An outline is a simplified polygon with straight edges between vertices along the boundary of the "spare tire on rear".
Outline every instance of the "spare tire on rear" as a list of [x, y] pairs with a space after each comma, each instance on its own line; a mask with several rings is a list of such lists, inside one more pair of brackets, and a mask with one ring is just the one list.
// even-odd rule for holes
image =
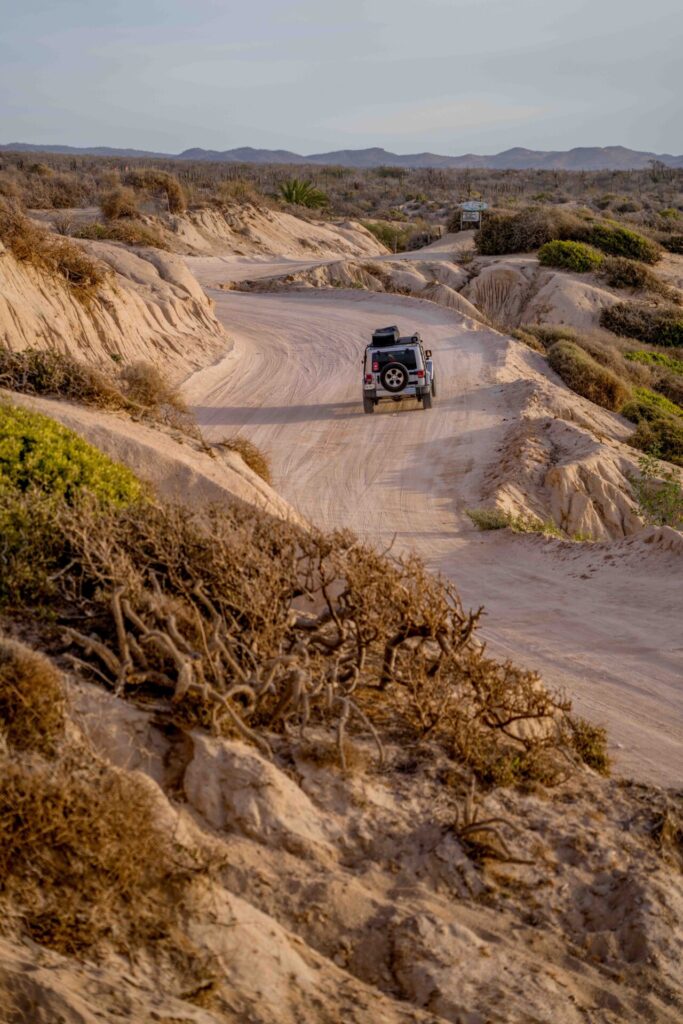
[[380, 376], [380, 380], [383, 386], [387, 391], [395, 393], [402, 391], [408, 383], [409, 379], [409, 374], [407, 368], [402, 364], [398, 362], [390, 362], [385, 365], [381, 371]]

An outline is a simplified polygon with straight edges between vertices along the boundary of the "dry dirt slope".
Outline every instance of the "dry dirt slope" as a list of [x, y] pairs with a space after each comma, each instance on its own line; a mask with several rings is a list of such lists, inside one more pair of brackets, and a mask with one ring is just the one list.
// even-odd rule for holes
[[[238, 428], [273, 455], [278, 488], [300, 512], [325, 527], [350, 527], [368, 540], [417, 550], [431, 566], [453, 577], [468, 601], [486, 604], [491, 623], [485, 633], [501, 652], [541, 669], [548, 680], [566, 686], [584, 711], [610, 728], [619, 770], [666, 784], [683, 782], [683, 710], [681, 644], [680, 537], [663, 531], [637, 539], [627, 477], [635, 467], [634, 452], [622, 443], [630, 431], [626, 422], [576, 397], [528, 349], [455, 312], [415, 299], [338, 290], [249, 295], [212, 291], [218, 314], [229, 327], [236, 346], [223, 362], [193, 376], [185, 390], [209, 436]], [[372, 418], [362, 416], [358, 396], [362, 346], [374, 326], [393, 322], [420, 329], [435, 353], [440, 374], [438, 399], [433, 410], [385, 407]], [[602, 540], [601, 545], [572, 545], [555, 540], [479, 534], [469, 522], [464, 510], [496, 501], [514, 509], [527, 509]], [[225, 261], [201, 265], [202, 279], [215, 284], [225, 266]], [[234, 278], [246, 270], [233, 265], [228, 274]]]

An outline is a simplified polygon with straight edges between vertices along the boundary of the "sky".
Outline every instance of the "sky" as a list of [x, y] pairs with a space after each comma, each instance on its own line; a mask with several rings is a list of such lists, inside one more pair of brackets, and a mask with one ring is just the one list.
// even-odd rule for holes
[[0, 0], [0, 142], [129, 147], [175, 153], [194, 146], [221, 150], [241, 146], [290, 149], [302, 153], [380, 146], [396, 152], [493, 153], [515, 146], [543, 149], [612, 145], [679, 154], [683, 152], [683, 2], [675, 0], [245, 0]]

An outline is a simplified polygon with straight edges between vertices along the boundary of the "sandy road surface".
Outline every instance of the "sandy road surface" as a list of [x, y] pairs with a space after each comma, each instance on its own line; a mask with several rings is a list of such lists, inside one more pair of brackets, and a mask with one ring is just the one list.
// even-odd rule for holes
[[[515, 416], [515, 383], [521, 372], [510, 368], [508, 340], [444, 308], [417, 299], [357, 292], [312, 290], [304, 293], [252, 294], [212, 291], [218, 314], [236, 344], [221, 362], [192, 376], [185, 389], [207, 434], [214, 438], [240, 430], [272, 455], [277, 488], [300, 511], [322, 527], [350, 527], [366, 540], [385, 543], [395, 535], [397, 549], [416, 549], [431, 566], [454, 578], [467, 604], [487, 606], [483, 631], [493, 651], [540, 670], [548, 682], [567, 688], [580, 712], [608, 726], [619, 771], [666, 785], [683, 785], [683, 645], [680, 583], [671, 565], [682, 557], [633, 540], [603, 545], [569, 545], [539, 537], [477, 532], [463, 511], [479, 503], [483, 474], [494, 463], [507, 426]], [[411, 402], [383, 405], [372, 417], [363, 415], [359, 399], [361, 358], [365, 341], [374, 327], [393, 322], [420, 330], [434, 352], [439, 374], [439, 396], [430, 412]], [[229, 279], [226, 262], [191, 261], [206, 284]], [[246, 276], [243, 268], [232, 266], [231, 274]]]

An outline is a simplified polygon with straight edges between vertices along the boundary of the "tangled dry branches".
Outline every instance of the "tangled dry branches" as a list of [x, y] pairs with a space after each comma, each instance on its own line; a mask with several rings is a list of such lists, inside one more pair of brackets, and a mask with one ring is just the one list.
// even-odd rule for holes
[[381, 764], [384, 758], [382, 736], [438, 739], [478, 771], [482, 762], [502, 757], [502, 751], [529, 751], [558, 744], [557, 720], [568, 707], [542, 687], [536, 675], [490, 659], [474, 635], [482, 611], [466, 612], [452, 584], [428, 573], [418, 559], [393, 557], [362, 546], [349, 535], [305, 533], [288, 524], [233, 507], [196, 515], [175, 507], [150, 505], [106, 512], [82, 502], [58, 511], [62, 547], [50, 580], [73, 665], [99, 679], [118, 694], [157, 704], [180, 721], [243, 737], [268, 755], [274, 733], [304, 735], [311, 722], [333, 728], [343, 766], [346, 731], [361, 731], [373, 737]]

